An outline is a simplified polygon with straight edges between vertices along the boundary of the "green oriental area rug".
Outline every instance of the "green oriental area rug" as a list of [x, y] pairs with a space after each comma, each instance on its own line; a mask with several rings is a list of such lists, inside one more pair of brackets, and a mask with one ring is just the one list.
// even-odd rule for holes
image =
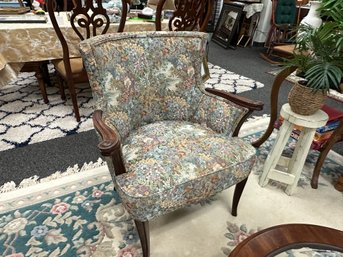
[[[137, 257], [142, 255], [138, 237], [132, 219], [123, 209], [117, 194], [113, 190], [113, 185], [106, 165], [100, 160], [96, 163], [85, 164], [82, 168], [72, 167], [63, 173], [59, 173], [39, 181], [35, 177], [22, 182], [16, 190], [11, 182], [1, 187], [0, 202], [0, 257], [51, 257], [55, 256], [70, 257], [78, 256], [111, 257]], [[193, 256], [225, 257], [241, 241], [256, 231], [275, 225], [289, 223], [304, 223], [315, 224], [343, 230], [343, 194], [335, 190], [333, 186], [334, 181], [342, 172], [343, 157], [331, 152], [324, 165], [319, 181], [319, 187], [315, 190], [310, 187], [311, 173], [318, 154], [313, 152], [309, 155], [296, 191], [291, 197], [284, 193], [285, 186], [276, 182], [272, 182], [262, 189], [257, 183], [263, 164], [275, 137], [275, 133], [258, 151], [258, 162], [249, 179], [239, 205], [237, 218], [230, 215], [233, 188], [228, 189], [208, 201], [179, 210], [151, 221], [151, 257], [170, 257]], [[250, 134], [248, 132], [241, 134], [246, 140], [253, 141], [260, 136], [262, 132]], [[286, 154], [293, 146], [294, 142], [290, 142]], [[282, 256], [296, 256], [293, 252]], [[257, 126], [253, 124], [249, 127], [256, 130]], [[248, 131], [248, 125], [244, 131]]]

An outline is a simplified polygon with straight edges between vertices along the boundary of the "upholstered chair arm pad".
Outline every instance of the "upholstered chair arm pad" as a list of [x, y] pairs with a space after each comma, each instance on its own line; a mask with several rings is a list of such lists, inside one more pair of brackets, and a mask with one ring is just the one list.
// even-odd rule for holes
[[207, 93], [204, 93], [197, 106], [197, 109], [195, 113], [192, 121], [198, 123], [210, 128], [218, 133], [224, 134], [228, 136], [237, 136], [240, 128], [243, 123], [250, 114], [255, 110], [261, 110], [263, 105], [261, 102], [256, 102], [248, 100], [242, 97], [238, 97], [234, 95], [225, 93], [218, 90], [206, 89]]
[[210, 93], [228, 100], [238, 105], [246, 108], [252, 111], [259, 111], [263, 109], [264, 102], [258, 101], [253, 100], [240, 96], [226, 92], [219, 90], [210, 88], [206, 88], [205, 90]]
[[103, 156], [111, 156], [114, 152], [119, 151], [120, 147], [120, 142], [119, 138], [115, 132], [109, 127], [106, 125], [102, 119], [102, 111], [100, 110], [96, 110], [93, 114], [93, 120], [94, 126], [96, 130], [99, 134], [101, 138], [101, 140], [99, 144], [98, 143], [98, 147], [101, 152]]

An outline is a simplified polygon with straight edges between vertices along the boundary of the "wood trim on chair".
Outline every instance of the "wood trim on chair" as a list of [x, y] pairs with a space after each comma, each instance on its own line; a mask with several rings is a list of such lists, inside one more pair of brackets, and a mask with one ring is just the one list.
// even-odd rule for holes
[[280, 88], [282, 84], [288, 76], [296, 70], [296, 67], [290, 67], [283, 70], [276, 76], [272, 86], [271, 94], [270, 98], [271, 108], [270, 121], [268, 126], [264, 134], [256, 141], [251, 144], [255, 147], [259, 147], [261, 145], [268, 139], [272, 132], [274, 128], [274, 124], [277, 119], [278, 115], [278, 97], [280, 89]]
[[111, 157], [115, 172], [115, 175], [119, 175], [125, 173], [126, 171], [121, 152], [121, 143], [119, 138], [117, 134], [109, 127], [105, 124], [102, 118], [102, 110], [96, 110], [93, 114], [93, 123], [96, 130], [99, 134], [102, 140], [98, 145], [98, 147], [102, 155], [106, 157]]
[[235, 187], [233, 199], [232, 206], [231, 214], [236, 217], [237, 215], [237, 210], [238, 204], [240, 200], [242, 193], [247, 182], [248, 178], [245, 179], [241, 181], [242, 182], [237, 183]]
[[264, 102], [253, 100], [240, 96], [230, 93], [215, 89], [210, 88], [206, 88], [205, 90], [210, 93], [228, 100], [236, 104], [248, 109], [248, 111], [241, 119], [235, 129], [232, 135], [233, 137], [238, 136], [240, 129], [243, 124], [253, 111], [259, 111], [263, 109]]
[[320, 153], [315, 166], [312, 177], [311, 182], [311, 186], [314, 190], [318, 188], [318, 181], [320, 173], [320, 171], [327, 155], [335, 143], [339, 141], [343, 140], [343, 118], [342, 118], [337, 128], [336, 128], [331, 136], [319, 150]]
[[150, 234], [149, 225], [149, 221], [144, 221], [144, 222], [136, 220], [134, 220], [140, 240], [142, 248], [143, 256], [144, 257], [149, 257], [150, 255]]

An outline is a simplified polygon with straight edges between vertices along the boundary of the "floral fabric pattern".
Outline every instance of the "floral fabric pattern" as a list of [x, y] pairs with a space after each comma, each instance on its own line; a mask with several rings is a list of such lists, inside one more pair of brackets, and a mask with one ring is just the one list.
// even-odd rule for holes
[[245, 179], [249, 174], [255, 161], [255, 149], [240, 138], [232, 138], [228, 140], [227, 136], [220, 134], [200, 125], [187, 122], [165, 121], [146, 125], [131, 133], [123, 144], [123, 156], [127, 173], [116, 177], [117, 189], [122, 199], [124, 206], [135, 219], [148, 220], [184, 206], [199, 202]]
[[246, 114], [247, 109], [206, 92], [202, 83], [201, 66], [206, 52], [207, 34], [196, 32], [147, 32], [145, 33], [122, 33], [114, 35], [103, 35], [86, 40], [81, 43], [81, 52], [90, 81], [97, 108], [102, 110], [105, 123], [115, 131], [121, 138], [124, 163], [128, 172], [114, 178], [116, 188], [121, 196], [124, 206], [135, 219], [145, 221], [187, 205], [201, 201], [247, 178], [254, 164], [256, 151], [251, 145], [239, 139], [230, 138], [241, 118]]
[[[237, 124], [237, 120], [243, 116], [247, 110], [215, 96], [209, 94], [204, 91], [201, 74], [201, 63], [206, 51], [207, 34], [196, 32], [148, 32], [144, 33], [122, 33], [114, 35], [104, 35], [81, 42], [81, 51], [96, 103], [96, 108], [104, 111], [106, 123], [115, 129], [120, 134], [122, 141], [129, 135], [131, 131], [143, 125], [163, 120], [176, 120], [191, 121], [199, 123], [205, 123], [214, 130], [230, 134]], [[205, 114], [209, 114], [206, 104], [218, 113], [225, 113], [219, 120], [217, 115], [211, 119], [205, 120]]]
[[2, 213], [0, 217], [0, 256], [9, 257], [14, 257], [77, 256], [90, 257], [115, 256], [119, 257], [128, 256], [136, 257], [141, 256], [141, 251], [138, 239], [138, 235], [136, 231], [132, 220], [128, 213], [124, 211], [117, 193], [113, 191], [113, 182], [107, 182], [102, 184], [94, 186], [53, 199], [6, 213]]

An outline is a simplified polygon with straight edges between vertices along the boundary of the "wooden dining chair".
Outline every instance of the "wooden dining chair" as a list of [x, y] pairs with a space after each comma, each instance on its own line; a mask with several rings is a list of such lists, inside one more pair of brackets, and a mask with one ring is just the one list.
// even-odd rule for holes
[[[166, 10], [175, 10], [175, 1], [173, 0], [166, 0], [166, 1], [163, 6], [163, 9]], [[155, 10], [157, 9], [157, 7], [159, 0], [148, 0], [147, 2], [147, 6]]]
[[[269, 138], [273, 131], [275, 126], [275, 122], [277, 121], [279, 114], [278, 98], [279, 94], [280, 88], [287, 77], [295, 71], [297, 67], [289, 67], [279, 72], [274, 81], [272, 87], [270, 98], [270, 104], [271, 108], [270, 113], [270, 119], [268, 127], [264, 133], [259, 139], [252, 143], [253, 146], [258, 147], [260, 146]], [[319, 151], [319, 155], [314, 168], [312, 177], [311, 182], [311, 187], [315, 189], [318, 187], [318, 181], [321, 169], [327, 155], [332, 148], [334, 144], [343, 140], [343, 118], [340, 118], [338, 127], [334, 131], [333, 133], [325, 142], [314, 149]], [[323, 110], [327, 112], [330, 118], [330, 112], [329, 114], [331, 108], [323, 106]]]
[[[75, 83], [88, 82], [88, 78], [81, 58], [70, 58], [68, 44], [65, 38], [64, 34], [66, 30], [60, 28], [55, 15], [53, 1], [48, 1], [48, 10], [51, 21], [62, 46], [63, 52], [63, 59], [57, 60], [53, 60], [52, 62], [61, 81], [61, 85], [66, 84], [72, 101], [74, 113], [77, 121], [80, 121], [80, 115], [77, 101], [77, 97], [75, 87]], [[97, 35], [104, 34], [108, 31], [110, 25], [110, 21], [105, 8], [103, 8], [101, 0], [96, 0], [96, 3], [91, 0], [86, 0], [82, 7], [82, 0], [76, 0], [74, 3], [74, 8], [70, 17], [70, 23], [72, 29], [80, 40], [81, 41]], [[128, 9], [127, 0], [122, 0], [122, 15], [118, 27], [117, 32], [122, 32], [124, 29]], [[62, 87], [62, 99], [63, 97], [65, 100], [64, 87]]]
[[283, 57], [287, 57], [292, 54], [292, 52], [288, 54], [283, 51], [277, 51], [277, 47], [275, 50], [275, 47], [282, 45], [288, 45], [293, 43], [292, 41], [295, 34], [295, 29], [297, 25], [296, 12], [297, 14], [296, 0], [272, 0], [272, 4], [271, 27], [268, 34], [265, 44], [266, 52], [261, 53], [261, 57], [267, 61], [271, 63], [278, 63], [278, 58], [273, 57], [275, 52], [279, 53]]
[[[43, 97], [44, 103], [49, 103], [48, 95], [47, 93], [46, 86], [51, 86], [50, 75], [49, 77], [48, 67], [49, 61], [35, 61], [33, 62], [28, 62], [24, 63], [24, 64], [20, 71], [23, 72], [34, 72], [42, 95]], [[67, 11], [67, 0], [63, 0], [63, 6], [57, 4], [59, 3], [55, 0], [52, 1], [53, 5], [53, 9], [56, 11]], [[43, 10], [47, 11], [47, 4], [44, 4], [44, 6], [42, 6]], [[32, 8], [32, 1], [28, 1], [30, 2], [30, 8]]]
[[[170, 31], [196, 31], [205, 32], [206, 29], [213, 10], [214, 0], [179, 0], [175, 2], [175, 10], [172, 16], [169, 20], [168, 26]], [[162, 28], [161, 24], [163, 19], [162, 14], [163, 8], [167, 0], [159, 0], [156, 11], [156, 30], [161, 32]]]

